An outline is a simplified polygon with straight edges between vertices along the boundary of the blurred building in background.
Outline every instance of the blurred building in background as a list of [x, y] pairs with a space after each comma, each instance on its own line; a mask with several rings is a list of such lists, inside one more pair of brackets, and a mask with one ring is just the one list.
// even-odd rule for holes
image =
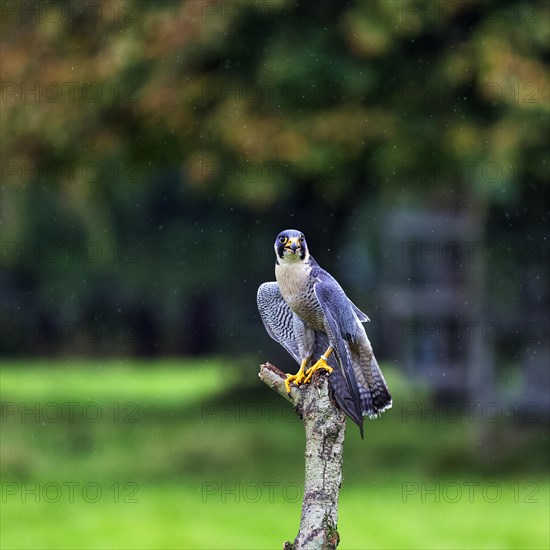
[[520, 276], [536, 273], [535, 280], [547, 280], [548, 268], [543, 264], [541, 251], [537, 246], [517, 249], [510, 243], [503, 248], [487, 242], [483, 228], [472, 215], [422, 210], [401, 210], [390, 214], [387, 221], [386, 242], [388, 249], [402, 253], [388, 255], [384, 262], [383, 278], [380, 282], [384, 341], [391, 357], [404, 368], [412, 379], [419, 379], [429, 387], [440, 400], [479, 403], [497, 402], [511, 407], [521, 402], [525, 416], [549, 416], [550, 400], [548, 392], [548, 322], [545, 318], [548, 291], [534, 281], [529, 292], [522, 293], [518, 307], [504, 315], [496, 313], [492, 283], [494, 277], [498, 277], [505, 257], [514, 256], [521, 261]]

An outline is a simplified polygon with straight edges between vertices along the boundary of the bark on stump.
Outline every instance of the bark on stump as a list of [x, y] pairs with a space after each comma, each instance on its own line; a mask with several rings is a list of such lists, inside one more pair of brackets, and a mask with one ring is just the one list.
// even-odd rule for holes
[[290, 394], [286, 392], [284, 384], [286, 375], [270, 363], [261, 365], [259, 376], [262, 381], [293, 404], [304, 424], [306, 437], [305, 464], [305, 484], [299, 532], [294, 541], [284, 543], [284, 550], [334, 550], [339, 544], [339, 535], [337, 530], [338, 514], [338, 501], [342, 478], [343, 445], [345, 434], [345, 416], [332, 402], [329, 395], [328, 376], [325, 371], [319, 371], [314, 374], [311, 383], [297, 387], [292, 384]]

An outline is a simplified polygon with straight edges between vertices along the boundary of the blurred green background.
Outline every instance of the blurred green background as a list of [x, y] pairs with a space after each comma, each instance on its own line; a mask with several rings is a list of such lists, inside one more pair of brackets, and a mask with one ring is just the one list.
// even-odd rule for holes
[[1, 548], [278, 548], [298, 532], [303, 478], [303, 431], [291, 408], [257, 379], [258, 365], [268, 359], [287, 371], [298, 368], [266, 334], [255, 307], [256, 288], [273, 277], [273, 241], [280, 230], [292, 227], [305, 232], [313, 256], [340, 281], [354, 302], [372, 318], [367, 330], [394, 397], [394, 409], [366, 425], [364, 442], [353, 425], [348, 426], [339, 527], [342, 548], [549, 548], [549, 257], [548, 240], [550, 7], [547, 2], [338, 1], [0, 1], [1, 46], [1, 427]]

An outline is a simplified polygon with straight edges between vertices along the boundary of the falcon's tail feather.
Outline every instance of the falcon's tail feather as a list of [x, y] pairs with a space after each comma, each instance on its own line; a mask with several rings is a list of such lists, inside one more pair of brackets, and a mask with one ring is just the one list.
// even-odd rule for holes
[[392, 398], [384, 378], [374, 355], [358, 355], [352, 352], [349, 355], [349, 360], [353, 367], [356, 375], [358, 392], [360, 397], [360, 410], [359, 410], [349, 390], [347, 382], [342, 371], [337, 366], [337, 362], [334, 357], [330, 357], [330, 363], [334, 370], [330, 376], [329, 381], [334, 398], [340, 409], [358, 425], [363, 439], [363, 417], [375, 418], [392, 406]]
[[392, 407], [392, 398], [384, 378], [374, 355], [371, 355], [368, 365], [362, 365], [362, 370], [367, 383], [364, 385], [360, 385], [359, 389], [361, 397], [362, 410], [362, 414], [375, 419], [379, 414]]

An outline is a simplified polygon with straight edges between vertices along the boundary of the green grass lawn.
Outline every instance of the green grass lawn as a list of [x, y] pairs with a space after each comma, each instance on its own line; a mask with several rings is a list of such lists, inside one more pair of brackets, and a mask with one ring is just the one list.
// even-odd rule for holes
[[[0, 378], [2, 409], [2, 489], [0, 546], [4, 549], [167, 548], [281, 548], [283, 541], [294, 538], [299, 522], [303, 476], [303, 431], [290, 406], [258, 382], [255, 372], [213, 360], [197, 362], [171, 361], [145, 362], [120, 361], [70, 362], [3, 362]], [[434, 422], [412, 417], [405, 422], [398, 402], [417, 402], [425, 397], [390, 370], [387, 377], [396, 398], [394, 410], [367, 424], [362, 442], [354, 425], [348, 424], [339, 526], [342, 549], [379, 548], [547, 548], [549, 539], [549, 484], [545, 466], [548, 455], [547, 431], [536, 426], [480, 425], [464, 422]]]
[[[17, 499], [2, 505], [2, 548], [67, 549], [84, 549], [230, 548], [234, 549], [281, 548], [282, 542], [295, 536], [298, 526], [301, 503], [285, 501], [280, 490], [274, 489], [272, 502], [267, 492], [256, 502], [257, 494], [243, 488], [240, 493], [212, 496], [204, 501], [200, 486], [167, 483], [141, 485], [135, 503], [113, 502], [113, 493], [107, 492], [98, 503], [84, 502], [77, 491], [75, 503], [70, 503], [65, 499], [57, 503], [31, 501], [24, 504]], [[485, 502], [481, 497], [471, 502], [466, 497], [455, 503], [414, 500], [403, 502], [401, 485], [395, 482], [342, 489], [339, 526], [342, 549], [385, 548], [421, 549], [464, 548], [546, 548], [548, 539], [548, 487], [538, 494], [539, 504], [515, 502], [512, 490], [497, 503]]]

